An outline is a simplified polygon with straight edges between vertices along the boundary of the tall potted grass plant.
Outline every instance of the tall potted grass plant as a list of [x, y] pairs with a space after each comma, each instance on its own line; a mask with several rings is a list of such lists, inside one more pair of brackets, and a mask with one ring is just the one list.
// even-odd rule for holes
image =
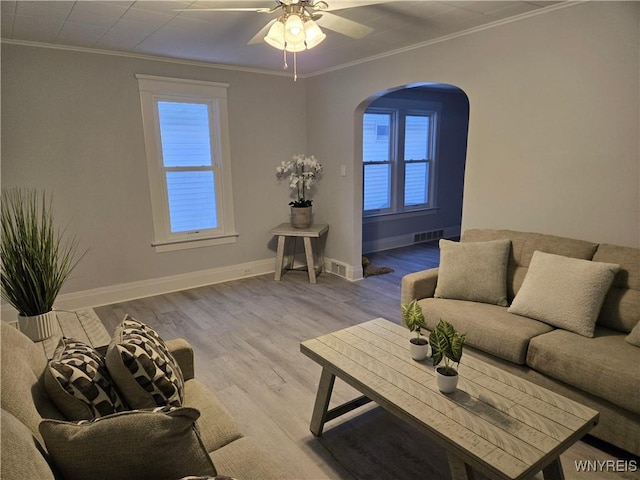
[[20, 330], [35, 341], [45, 339], [55, 333], [57, 326], [53, 305], [63, 285], [82, 256], [77, 254], [78, 242], [74, 236], [65, 236], [65, 230], [60, 231], [55, 228], [53, 214], [53, 201], [46, 193], [28, 189], [12, 189], [2, 192], [2, 202], [0, 208], [0, 257], [1, 261], [0, 284], [2, 297], [18, 311], [18, 322]]

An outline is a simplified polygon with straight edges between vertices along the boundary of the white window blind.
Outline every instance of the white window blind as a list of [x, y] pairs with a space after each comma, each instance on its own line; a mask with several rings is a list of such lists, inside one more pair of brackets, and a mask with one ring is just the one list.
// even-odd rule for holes
[[215, 173], [212, 165], [209, 106], [205, 104], [159, 101], [157, 105], [162, 149], [163, 168], [166, 182], [171, 232], [176, 233], [218, 228], [215, 183]]

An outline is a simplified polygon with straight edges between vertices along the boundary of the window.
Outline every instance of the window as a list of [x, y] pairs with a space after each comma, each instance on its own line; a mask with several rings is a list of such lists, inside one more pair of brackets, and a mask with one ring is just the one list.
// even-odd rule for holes
[[363, 118], [363, 205], [364, 215], [370, 216], [391, 213], [398, 213], [429, 208], [433, 207], [433, 175], [435, 159], [435, 147], [437, 111], [409, 111], [401, 109], [376, 109], [367, 109]]
[[144, 132], [154, 225], [154, 245], [158, 252], [235, 242], [237, 236], [234, 226], [232, 202], [226, 96], [227, 85], [142, 75], [137, 75], [140, 90]]

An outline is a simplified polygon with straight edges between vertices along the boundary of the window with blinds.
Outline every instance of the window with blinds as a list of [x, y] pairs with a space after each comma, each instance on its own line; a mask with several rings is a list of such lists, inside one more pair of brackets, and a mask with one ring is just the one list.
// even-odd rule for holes
[[400, 109], [368, 109], [363, 116], [363, 214], [369, 216], [428, 208], [433, 205], [433, 193], [432, 182], [435, 158], [435, 130], [437, 118], [437, 111], [422, 111], [410, 112]]
[[157, 105], [161, 143], [162, 166], [167, 187], [167, 198], [171, 233], [196, 232], [205, 229], [216, 229], [218, 225], [215, 178], [215, 173], [212, 160], [212, 147], [210, 131], [210, 113], [208, 104], [158, 101]]
[[147, 158], [154, 222], [154, 245], [157, 251], [164, 251], [234, 242], [236, 237], [233, 218], [226, 104], [226, 85], [138, 75], [141, 96]]

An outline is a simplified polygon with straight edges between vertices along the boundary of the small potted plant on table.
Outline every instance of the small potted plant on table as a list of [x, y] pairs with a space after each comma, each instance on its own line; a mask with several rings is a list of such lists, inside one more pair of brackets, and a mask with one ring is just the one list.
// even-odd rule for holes
[[[453, 364], [459, 365], [462, 354], [465, 338], [464, 334], [459, 334], [451, 324], [446, 321], [441, 319], [437, 326], [430, 335], [429, 340], [431, 344], [433, 363], [436, 367], [436, 380], [439, 390], [443, 393], [451, 393], [455, 391], [458, 381], [458, 373]], [[437, 367], [443, 360], [445, 365]]]
[[413, 359], [419, 361], [425, 359], [428, 355], [428, 343], [427, 339], [421, 336], [421, 329], [426, 327], [424, 318], [421, 307], [418, 304], [416, 300], [412, 300], [410, 303], [401, 305], [403, 319], [409, 330], [416, 333], [416, 337], [410, 339], [410, 354]]

